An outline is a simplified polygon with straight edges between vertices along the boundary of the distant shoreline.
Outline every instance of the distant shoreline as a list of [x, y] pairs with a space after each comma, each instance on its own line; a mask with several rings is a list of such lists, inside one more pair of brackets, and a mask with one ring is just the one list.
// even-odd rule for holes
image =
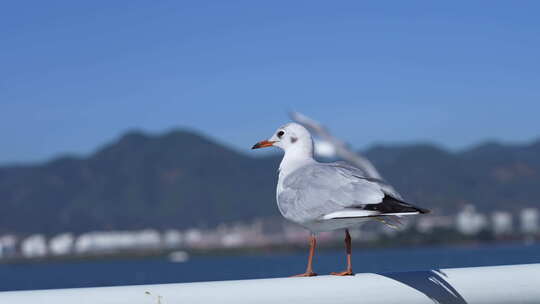
[[[257, 247], [221, 248], [198, 248], [184, 249], [180, 248], [172, 249], [128, 250], [124, 251], [108, 252], [89, 254], [77, 254], [58, 256], [48, 256], [36, 258], [20, 257], [16, 257], [0, 259], [0, 265], [7, 264], [57, 263], [67, 262], [124, 260], [129, 259], [137, 260], [139, 259], [166, 258], [169, 254], [180, 250], [186, 252], [190, 257], [213, 256], [236, 256], [249, 254], [252, 255], [262, 255], [270, 253], [304, 253], [307, 247], [303, 245], [277, 245]], [[352, 245], [360, 250], [414, 248], [442, 248], [446, 247], [461, 248], [470, 248], [486, 246], [498, 246], [531, 245], [540, 244], [540, 239], [522, 240], [524, 239], [511, 239], [507, 240], [492, 240], [488, 241], [466, 240], [445, 243], [441, 242], [417, 243], [409, 241], [404, 241], [397, 243], [393, 243], [388, 240], [381, 240], [373, 242], [358, 242]], [[341, 242], [329, 242], [319, 245], [317, 250], [324, 251], [333, 251], [342, 250], [342, 246]]]

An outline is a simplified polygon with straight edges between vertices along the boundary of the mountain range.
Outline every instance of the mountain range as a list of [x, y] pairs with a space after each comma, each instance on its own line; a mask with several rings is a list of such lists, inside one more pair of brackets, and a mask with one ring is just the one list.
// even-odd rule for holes
[[[212, 227], [224, 222], [248, 220], [258, 217], [279, 216], [275, 201], [275, 192], [280, 154], [260, 157], [237, 151], [195, 132], [182, 130], [175, 130], [161, 135], [150, 135], [137, 131], [129, 132], [116, 141], [104, 146], [88, 157], [65, 156], [41, 164], [0, 166], [0, 233], [39, 233], [51, 234], [69, 231], [77, 233], [93, 230], [118, 229]], [[496, 209], [514, 211], [524, 207], [540, 205], [540, 140], [528, 144], [518, 145], [505, 145], [497, 143], [487, 143], [459, 152], [451, 152], [431, 144], [416, 144], [393, 146], [376, 146], [361, 152], [372, 161], [386, 179], [391, 183], [411, 202], [441, 214], [455, 212], [464, 204], [473, 203], [481, 210], [487, 212]]]

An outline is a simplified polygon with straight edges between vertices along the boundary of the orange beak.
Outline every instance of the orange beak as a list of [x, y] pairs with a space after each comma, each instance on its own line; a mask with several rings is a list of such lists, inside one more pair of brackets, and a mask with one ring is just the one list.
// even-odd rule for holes
[[272, 141], [264, 140], [259, 142], [254, 145], [253, 145], [252, 149], [257, 149], [267, 147], [271, 147], [276, 142]]

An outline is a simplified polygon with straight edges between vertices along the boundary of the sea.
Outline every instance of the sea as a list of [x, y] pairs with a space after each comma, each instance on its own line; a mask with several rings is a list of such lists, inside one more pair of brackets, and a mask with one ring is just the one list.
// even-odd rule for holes
[[[110, 286], [228, 280], [284, 277], [304, 272], [308, 253], [280, 253], [270, 252], [253, 254], [212, 256], [208, 255], [191, 257], [183, 262], [174, 262], [165, 257], [158, 258], [101, 260], [0, 264], [0, 291]], [[534, 263], [540, 263], [540, 243], [527, 244], [519, 243], [510, 244], [482, 245], [451, 247], [428, 247], [377, 249], [353, 248], [353, 267], [356, 273], [367, 272], [378, 273], [449, 268]], [[314, 263], [314, 270], [321, 275], [345, 269], [345, 254], [342, 250], [326, 251], [316, 252]]]

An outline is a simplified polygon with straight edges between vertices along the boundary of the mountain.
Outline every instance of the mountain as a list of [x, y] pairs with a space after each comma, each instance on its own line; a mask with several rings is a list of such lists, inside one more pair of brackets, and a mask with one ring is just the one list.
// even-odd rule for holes
[[248, 219], [254, 215], [275, 214], [274, 200], [277, 157], [256, 159], [239, 153], [192, 132], [174, 131], [161, 136], [149, 136], [139, 132], [130, 132], [116, 142], [104, 147], [86, 159], [68, 157], [60, 158], [38, 166], [23, 166], [0, 168], [0, 231], [35, 232], [53, 233], [63, 231], [83, 232], [93, 229], [125, 229], [183, 227], [211, 225], [223, 221]]
[[[214, 226], [223, 222], [278, 215], [275, 199], [275, 189], [280, 155], [257, 157], [235, 151], [197, 133], [188, 131], [174, 131], [154, 137], [135, 130], [123, 136], [117, 141], [105, 146], [87, 158], [63, 157], [38, 165], [0, 166], [0, 233], [10, 232], [25, 233], [40, 232], [50, 234], [66, 231], [79, 232], [100, 229], [181, 228], [197, 226]], [[473, 203], [485, 210], [493, 208], [511, 210], [540, 203], [540, 141], [527, 145], [505, 145], [490, 143], [457, 153], [452, 153], [431, 145], [377, 146], [364, 152], [374, 163], [385, 177], [407, 198], [419, 205], [440, 212], [453, 212], [463, 203]]]
[[451, 153], [431, 145], [413, 145], [397, 147], [375, 147], [365, 152], [386, 179], [396, 186], [406, 197], [430, 208], [438, 209], [443, 212], [452, 212], [466, 203], [474, 204], [481, 210], [488, 212], [493, 209], [499, 209], [512, 211], [529, 206], [540, 206], [540, 140], [528, 145], [504, 145], [493, 143], [482, 144], [474, 148], [456, 153]]

